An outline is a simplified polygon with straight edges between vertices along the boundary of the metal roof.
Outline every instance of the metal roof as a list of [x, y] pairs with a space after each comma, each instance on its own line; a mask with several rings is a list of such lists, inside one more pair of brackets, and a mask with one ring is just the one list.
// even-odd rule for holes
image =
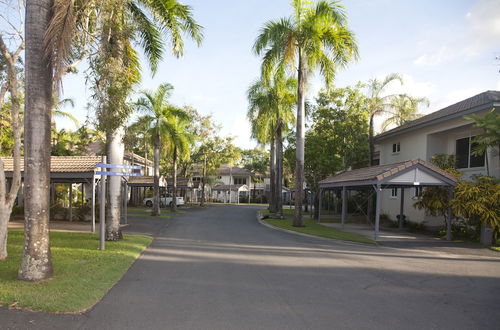
[[500, 106], [500, 91], [494, 91], [490, 90], [479, 94], [434, 112], [388, 131], [380, 134], [375, 137], [376, 142], [392, 136], [400, 134], [409, 130], [417, 129], [417, 128], [433, 124], [436, 124], [443, 121], [473, 113], [478, 111], [490, 109], [495, 106]]
[[[154, 187], [154, 176], [143, 176], [139, 177], [132, 177], [128, 178], [127, 184], [130, 186], [139, 187]], [[159, 184], [160, 187], [165, 187], [165, 181], [163, 177], [160, 177]]]
[[[319, 182], [319, 186], [323, 188], [332, 187], [366, 186], [377, 185], [389, 185], [393, 186], [400, 185], [419, 185], [423, 186], [438, 185], [448, 185], [452, 186], [456, 185], [457, 180], [453, 175], [430, 163], [420, 159], [381, 165], [346, 171], [331, 177], [329, 177]], [[403, 174], [408, 173], [414, 169], [423, 171], [427, 175], [420, 175], [419, 178], [425, 180], [416, 182], [414, 177], [408, 177], [399, 181], [393, 179], [401, 178]], [[430, 177], [437, 179], [435, 180], [431, 179]], [[437, 183], [436, 180], [443, 183]]]

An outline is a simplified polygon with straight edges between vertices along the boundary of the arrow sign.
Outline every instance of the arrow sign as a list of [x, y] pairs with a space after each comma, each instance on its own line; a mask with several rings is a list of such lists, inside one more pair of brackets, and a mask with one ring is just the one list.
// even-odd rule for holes
[[141, 170], [142, 168], [141, 166], [135, 165], [130, 165], [112, 164], [108, 164], [98, 163], [97, 162], [96, 167], [107, 168], [113, 168], [126, 169], [130, 169]]
[[131, 176], [136, 177], [143, 176], [139, 173], [121, 172], [114, 172], [100, 171], [96, 171], [95, 173], [96, 175], [109, 176]]

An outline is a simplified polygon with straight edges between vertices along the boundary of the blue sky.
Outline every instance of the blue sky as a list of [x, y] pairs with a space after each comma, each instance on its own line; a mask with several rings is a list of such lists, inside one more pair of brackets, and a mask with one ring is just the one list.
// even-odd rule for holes
[[[343, 1], [349, 20], [349, 25], [356, 35], [360, 49], [360, 60], [337, 75], [334, 85], [341, 87], [396, 72], [404, 76], [405, 86], [392, 86], [387, 93], [407, 92], [415, 96], [426, 97], [430, 100], [430, 107], [421, 110], [425, 113], [435, 111], [453, 103], [487, 90], [500, 90], [500, 61], [495, 61], [495, 57], [500, 55], [500, 0], [467, 1], [463, 0], [421, 0], [417, 1], [367, 0]], [[251, 82], [258, 78], [260, 61], [250, 50], [260, 29], [267, 20], [291, 15], [290, 0], [248, 0], [244, 1], [226, 0], [185, 0], [184, 3], [191, 5], [196, 19], [204, 28], [205, 39], [200, 49], [187, 40], [184, 58], [178, 59], [166, 54], [156, 76], [152, 78], [147, 66], [143, 64], [143, 80], [138, 89], [155, 89], [160, 83], [169, 82], [175, 87], [171, 103], [181, 106], [190, 104], [203, 114], [213, 114], [214, 119], [223, 126], [221, 134], [235, 136], [237, 145], [247, 148], [256, 145], [250, 138], [249, 124], [246, 119], [247, 106], [246, 91]], [[75, 109], [65, 109], [72, 112], [83, 122], [87, 114], [86, 105], [91, 93], [85, 89], [83, 74], [66, 77], [64, 81], [64, 96], [73, 98], [76, 102]], [[313, 98], [322, 85], [320, 79], [311, 79], [309, 97]], [[70, 122], [61, 120], [58, 127], [72, 127]]]

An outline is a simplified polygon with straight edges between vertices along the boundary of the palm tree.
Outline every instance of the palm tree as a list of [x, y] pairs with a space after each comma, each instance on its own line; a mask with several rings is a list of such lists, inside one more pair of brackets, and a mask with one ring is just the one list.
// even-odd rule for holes
[[137, 110], [146, 114], [142, 119], [150, 128], [149, 132], [152, 137], [154, 147], [153, 152], [154, 182], [153, 204], [152, 215], [156, 216], [160, 215], [160, 201], [159, 180], [160, 172], [159, 168], [160, 158], [161, 132], [164, 131], [164, 127], [167, 122], [167, 118], [165, 116], [165, 107], [173, 89], [172, 85], [166, 83], [159, 86], [155, 92], [145, 91], [141, 92], [142, 97], [138, 99], [135, 105]]
[[43, 42], [51, 16], [52, 0], [27, 0], [26, 5], [26, 16], [25, 84], [26, 98], [25, 106], [24, 133], [25, 168], [24, 172], [25, 220], [25, 239], [22, 259], [18, 275], [19, 280], [32, 281], [38, 281], [50, 278], [53, 272], [49, 240], [50, 152], [50, 143], [53, 75], [50, 58], [44, 55]]
[[[108, 161], [119, 164], [123, 162], [123, 145], [122, 140], [123, 126], [132, 111], [126, 100], [133, 88], [140, 80], [140, 72], [138, 55], [133, 45], [137, 44], [141, 46], [154, 75], [164, 52], [164, 44], [161, 39], [162, 35], [168, 36], [171, 43], [171, 51], [177, 57], [182, 56], [184, 47], [182, 33], [186, 34], [200, 45], [202, 38], [202, 28], [193, 19], [190, 7], [182, 4], [175, 0], [78, 0], [74, 1], [58, 1], [53, 9], [54, 15], [47, 33], [48, 47], [52, 56], [57, 64], [54, 69], [56, 78], [62, 75], [67, 69], [66, 60], [71, 57], [72, 41], [82, 39], [89, 42], [89, 48], [97, 49], [90, 58], [90, 67], [92, 72], [95, 107], [100, 129], [106, 132]], [[120, 177], [110, 177], [108, 188], [109, 202], [107, 206], [106, 240], [121, 240], [120, 224], [120, 212], [121, 182]], [[91, 36], [85, 37], [75, 33], [76, 30], [84, 31]]]
[[318, 67], [328, 86], [330, 85], [337, 70], [346, 66], [350, 60], [357, 57], [357, 45], [353, 33], [348, 29], [346, 15], [342, 6], [336, 2], [322, 0], [315, 3], [304, 0], [293, 0], [294, 16], [268, 22], [261, 31], [254, 45], [254, 51], [259, 55], [263, 55], [262, 72], [264, 78], [269, 79], [273, 71], [298, 70], [297, 106], [296, 139], [297, 146], [296, 151], [295, 187], [296, 191], [294, 226], [302, 227], [304, 225], [302, 217], [302, 207], [304, 172], [304, 145], [305, 129], [304, 122], [305, 112], [306, 86], [309, 75]]
[[429, 106], [429, 102], [427, 98], [416, 98], [406, 94], [400, 94], [391, 100], [390, 109], [388, 112], [391, 115], [384, 122], [382, 125], [382, 130], [385, 131], [391, 125], [400, 126], [408, 122], [417, 119], [423, 115], [417, 113], [418, 111], [418, 106], [422, 104], [427, 106]]
[[403, 83], [402, 77], [398, 74], [393, 73], [384, 78], [382, 81], [375, 78], [370, 80], [367, 85], [368, 92], [367, 109], [369, 113], [369, 162], [368, 166], [373, 166], [374, 144], [374, 118], [387, 112], [390, 110], [392, 101], [397, 95], [390, 95], [382, 96], [385, 90], [390, 83], [394, 81], [399, 81], [402, 85]]
[[163, 126], [162, 135], [166, 140], [168, 148], [171, 152], [172, 160], [172, 178], [173, 182], [172, 191], [172, 201], [171, 208], [174, 213], [177, 209], [177, 165], [179, 160], [185, 160], [189, 155], [190, 147], [194, 142], [194, 137], [187, 130], [187, 126], [189, 125], [191, 117], [183, 110], [172, 106], [168, 106], [164, 108], [164, 115], [167, 119], [167, 123]]
[[282, 199], [283, 161], [283, 131], [288, 131], [290, 125], [295, 119], [292, 109], [295, 105], [296, 98], [297, 82], [295, 78], [286, 78], [282, 75], [277, 75], [269, 82], [261, 79], [252, 84], [248, 91], [249, 109], [247, 116], [252, 124], [252, 135], [260, 143], [265, 145], [269, 143], [271, 147], [270, 160], [270, 175], [271, 187], [270, 212], [281, 215], [283, 206]]

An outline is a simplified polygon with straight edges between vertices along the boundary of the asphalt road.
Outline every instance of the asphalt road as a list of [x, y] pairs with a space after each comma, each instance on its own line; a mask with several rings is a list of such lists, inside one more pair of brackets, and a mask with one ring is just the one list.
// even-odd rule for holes
[[128, 230], [153, 234], [157, 238], [127, 273], [96, 306], [84, 314], [72, 315], [58, 315], [0, 309], [0, 329], [500, 329], [500, 255], [492, 253], [454, 253], [438, 248], [370, 247], [304, 237], [267, 228], [255, 221], [256, 207], [246, 206], [212, 206], [205, 209], [192, 209], [169, 220], [133, 221]]

